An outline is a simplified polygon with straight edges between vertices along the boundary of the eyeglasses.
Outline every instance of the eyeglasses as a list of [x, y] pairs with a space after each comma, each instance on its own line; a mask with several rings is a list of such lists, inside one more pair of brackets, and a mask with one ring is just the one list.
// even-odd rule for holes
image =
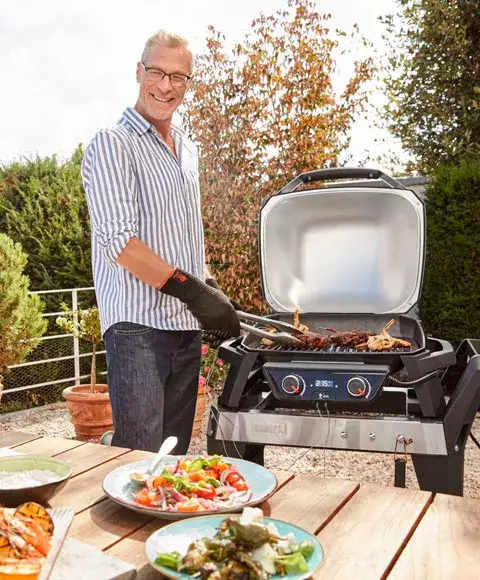
[[173, 73], [169, 74], [157, 68], [153, 67], [148, 67], [142, 62], [140, 63], [149, 78], [158, 82], [163, 80], [166, 76], [169, 77], [170, 82], [172, 86], [177, 88], [181, 88], [185, 87], [189, 80], [190, 80], [191, 76], [185, 75], [178, 73]]

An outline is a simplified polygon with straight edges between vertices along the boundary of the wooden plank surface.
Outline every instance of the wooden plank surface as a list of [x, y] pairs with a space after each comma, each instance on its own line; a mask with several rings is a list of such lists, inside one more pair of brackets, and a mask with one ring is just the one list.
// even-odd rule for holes
[[417, 522], [422, 517], [432, 498], [432, 493], [391, 487], [386, 488], [369, 485], [362, 485], [359, 490], [317, 536], [325, 549], [326, 559], [314, 578], [334, 578], [340, 580], [356, 578], [364, 580], [378, 580], [383, 577], [402, 549]]
[[295, 474], [284, 470], [276, 469], [271, 469], [272, 473], [273, 472], [277, 479], [278, 483], [278, 489], [285, 485], [288, 482], [294, 478]]
[[301, 475], [290, 481], [262, 506], [265, 515], [271, 517], [293, 523], [314, 534], [319, 531], [354, 494], [359, 489], [359, 484], [337, 479], [325, 479], [313, 476]]
[[[122, 455], [73, 477], [61, 491], [54, 496], [50, 502], [51, 507], [69, 507], [75, 509], [76, 513], [85, 510], [106, 497], [103, 491], [102, 486], [103, 480], [105, 476], [118, 467], [134, 461], [152, 457], [152, 453], [140, 451], [131, 451]], [[64, 454], [59, 455], [61, 458]]]
[[116, 543], [122, 538], [131, 534], [146, 524], [152, 521], [153, 518], [133, 511], [122, 506], [108, 499], [106, 499], [86, 510], [76, 515], [69, 532], [70, 536], [103, 550]]
[[14, 431], [0, 431], [0, 447], [14, 447], [16, 446], [32, 440], [41, 438], [43, 436], [33, 434]]
[[78, 475], [93, 468], [98, 466], [103, 463], [128, 453], [130, 450], [125, 448], [102, 445], [90, 443], [86, 443], [79, 447], [60, 453], [57, 457], [70, 461], [73, 465], [73, 475]]
[[460, 579], [467, 580], [480, 578], [480, 500], [437, 494], [435, 498], [394, 567], [388, 578], [398, 580], [425, 580], [429, 579], [442, 580]]
[[71, 439], [54, 438], [52, 437], [45, 436], [38, 439], [16, 446], [15, 451], [22, 453], [36, 455], [54, 456], [69, 450], [86, 444], [83, 442]]
[[159, 580], [161, 577], [157, 571], [153, 570], [147, 562], [145, 554], [145, 542], [152, 533], [169, 522], [160, 519], [156, 519], [141, 528], [130, 536], [122, 540], [107, 550], [106, 553], [110, 554], [122, 560], [130, 563], [136, 566], [138, 571], [137, 580]]

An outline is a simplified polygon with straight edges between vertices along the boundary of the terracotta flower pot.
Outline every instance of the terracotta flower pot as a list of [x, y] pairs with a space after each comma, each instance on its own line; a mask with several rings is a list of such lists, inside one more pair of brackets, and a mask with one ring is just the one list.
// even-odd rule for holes
[[193, 428], [192, 437], [196, 437], [200, 436], [202, 427], [203, 419], [206, 409], [210, 388], [203, 386], [199, 386], [198, 389], [196, 409]]
[[62, 395], [66, 399], [70, 413], [70, 419], [75, 429], [76, 439], [83, 441], [97, 442], [103, 433], [113, 429], [113, 424], [112, 413], [107, 384], [96, 384], [94, 393], [90, 393], [91, 385], [82, 385], [69, 387], [63, 390]]

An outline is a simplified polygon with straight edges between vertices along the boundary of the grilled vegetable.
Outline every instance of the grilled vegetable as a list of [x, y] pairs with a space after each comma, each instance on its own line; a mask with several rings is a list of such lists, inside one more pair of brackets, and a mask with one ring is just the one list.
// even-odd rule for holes
[[241, 524], [240, 522], [232, 518], [228, 518], [226, 521], [226, 528], [231, 535], [235, 538], [236, 543], [248, 549], [253, 549], [262, 545], [270, 541], [270, 534], [267, 528], [262, 525], [254, 523], [246, 525]]
[[310, 541], [305, 540], [299, 543], [299, 550], [302, 554], [307, 561], [312, 555], [314, 551], [313, 543]]
[[186, 571], [187, 573], [192, 574], [196, 572], [206, 563], [208, 554], [208, 550], [205, 544], [202, 540], [200, 540], [190, 545], [187, 553], [182, 562], [181, 569]]
[[280, 569], [283, 569], [284, 573], [293, 574], [304, 573], [308, 571], [308, 565], [304, 557], [300, 551], [295, 552], [295, 553], [284, 556], [278, 557], [275, 561], [280, 564]]
[[17, 552], [13, 544], [11, 543], [9, 538], [6, 533], [0, 531], [0, 559], [7, 558], [18, 558]]
[[175, 570], [179, 570], [182, 559], [181, 555], [176, 551], [170, 553], [159, 553], [155, 561], [156, 564], [162, 566], [174, 569]]
[[51, 536], [53, 535], [54, 525], [50, 516], [44, 507], [34, 502], [26, 502], [18, 507], [14, 513], [14, 517], [20, 517], [32, 520], [38, 524], [44, 532]]

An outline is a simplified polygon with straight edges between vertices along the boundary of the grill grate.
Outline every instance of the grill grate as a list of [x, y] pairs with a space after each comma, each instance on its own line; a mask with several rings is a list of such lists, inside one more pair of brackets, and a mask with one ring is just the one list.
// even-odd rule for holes
[[[296, 352], [298, 352], [328, 354], [333, 353], [348, 353], [353, 354], [375, 352], [377, 351], [359, 351], [354, 348], [338, 346], [333, 345], [327, 349], [314, 348], [296, 347], [289, 347], [276, 344], [268, 346], [260, 342], [257, 346], [258, 350], [267, 351]], [[385, 351], [379, 351], [385, 353], [404, 353], [411, 352], [411, 348], [401, 347], [403, 348], [396, 348]]]

